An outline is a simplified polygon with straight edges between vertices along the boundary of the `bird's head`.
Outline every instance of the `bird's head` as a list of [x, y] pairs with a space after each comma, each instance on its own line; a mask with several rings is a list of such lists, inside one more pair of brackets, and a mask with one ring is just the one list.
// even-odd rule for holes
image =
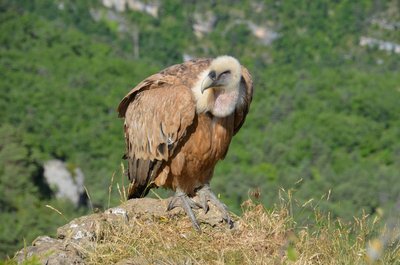
[[208, 68], [199, 75], [199, 78], [192, 90], [196, 100], [196, 109], [198, 113], [210, 112], [217, 117], [225, 117], [233, 113], [239, 100], [240, 96], [241, 66], [237, 59], [224, 55], [216, 58], [212, 60]]
[[238, 90], [240, 82], [241, 76], [241, 66], [237, 59], [230, 56], [224, 56], [216, 57], [211, 63], [209, 67], [207, 75], [203, 80], [201, 84], [201, 93], [203, 94], [205, 90], [211, 89], [216, 90], [229, 91]]

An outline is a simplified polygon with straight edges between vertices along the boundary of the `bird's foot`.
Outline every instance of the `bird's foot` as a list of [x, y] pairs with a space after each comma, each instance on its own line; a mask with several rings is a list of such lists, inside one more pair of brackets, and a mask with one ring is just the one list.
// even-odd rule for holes
[[211, 190], [210, 186], [207, 184], [200, 188], [197, 192], [198, 197], [199, 195], [200, 201], [200, 207], [205, 211], [203, 212], [207, 213], [209, 209], [208, 202], [209, 201], [215, 205], [222, 214], [222, 217], [224, 221], [228, 224], [230, 228], [233, 228], [234, 224], [228, 212], [227, 207], [225, 204], [220, 201], [217, 197]]
[[189, 217], [191, 221], [193, 226], [196, 230], [200, 232], [202, 230], [201, 229], [192, 209], [198, 209], [201, 207], [195, 202], [189, 198], [187, 194], [181, 191], [177, 190], [174, 196], [170, 201], [167, 208], [167, 211], [169, 211], [175, 208], [175, 207], [179, 207], [183, 208], [186, 213]]

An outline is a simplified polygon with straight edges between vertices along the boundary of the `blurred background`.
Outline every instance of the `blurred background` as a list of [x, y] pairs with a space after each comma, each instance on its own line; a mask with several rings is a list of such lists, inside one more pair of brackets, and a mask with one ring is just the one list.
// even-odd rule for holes
[[298, 222], [311, 222], [315, 207], [347, 222], [363, 213], [391, 216], [400, 195], [400, 1], [368, 0], [317, 1], [249, 0], [242, 1], [114, 0], [69, 1], [63, 0], [0, 0], [0, 260], [42, 234], [54, 235], [57, 227], [78, 216], [118, 205], [123, 197], [119, 193], [127, 183], [121, 165], [124, 151], [123, 120], [117, 118], [116, 107], [124, 95], [142, 79], [170, 65], [194, 58], [228, 54], [237, 57], [252, 73], [255, 85], [254, 99], [245, 124], [234, 139], [226, 158], [215, 170], [212, 187], [233, 212], [240, 215], [242, 202], [250, 198], [260, 202], [268, 208], [278, 203], [282, 196], [288, 196], [295, 203], [291, 213]]

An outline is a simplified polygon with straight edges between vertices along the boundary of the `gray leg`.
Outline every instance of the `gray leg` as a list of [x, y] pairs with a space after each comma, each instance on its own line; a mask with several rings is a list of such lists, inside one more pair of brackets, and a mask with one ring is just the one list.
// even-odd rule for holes
[[209, 184], [205, 184], [202, 188], [200, 188], [197, 192], [200, 198], [200, 205], [203, 210], [207, 213], [209, 209], [208, 202], [209, 201], [215, 205], [222, 214], [223, 220], [228, 224], [230, 228], [233, 228], [234, 223], [233, 222], [227, 210], [227, 206], [218, 199], [216, 195], [212, 192], [210, 187]]
[[182, 207], [191, 220], [193, 226], [196, 230], [200, 232], [202, 230], [201, 229], [192, 209], [197, 209], [200, 207], [193, 200], [189, 198], [187, 194], [182, 191], [178, 190], [177, 190], [174, 196], [169, 203], [167, 209], [168, 212], [176, 207]]

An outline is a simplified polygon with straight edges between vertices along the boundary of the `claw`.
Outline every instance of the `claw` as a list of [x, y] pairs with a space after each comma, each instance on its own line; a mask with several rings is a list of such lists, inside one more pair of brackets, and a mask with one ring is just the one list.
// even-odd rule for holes
[[177, 205], [179, 197], [175, 195], [170, 201], [167, 207], [167, 211], [170, 211], [175, 208], [179, 206], [180, 205]]
[[192, 209], [197, 209], [201, 207], [201, 206], [189, 198], [187, 194], [179, 190], [177, 190], [174, 196], [169, 203], [167, 209], [168, 212], [176, 207], [180, 207], [183, 208], [186, 213], [189, 217], [191, 221], [194, 228], [199, 232], [201, 232], [201, 229]]
[[209, 207], [207, 198], [204, 192], [200, 192], [202, 193], [199, 193], [200, 201], [200, 206], [204, 211], [206, 214], [209, 210]]
[[208, 202], [209, 201], [215, 205], [222, 214], [222, 217], [224, 221], [228, 224], [230, 229], [232, 229], [234, 225], [234, 223], [231, 218], [228, 212], [227, 207], [225, 204], [220, 201], [217, 197], [211, 190], [210, 186], [207, 184], [197, 191], [197, 193], [200, 198], [200, 205], [206, 214], [207, 213], [209, 209]]

